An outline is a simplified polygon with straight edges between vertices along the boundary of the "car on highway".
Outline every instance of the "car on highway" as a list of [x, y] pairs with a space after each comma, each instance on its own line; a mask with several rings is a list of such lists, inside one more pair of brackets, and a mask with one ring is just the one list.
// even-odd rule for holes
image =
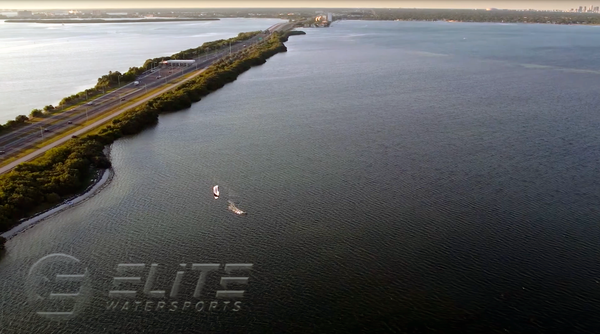
[[48, 132], [51, 131], [47, 128], [43, 129], [44, 132]]
[[2, 150], [0, 150], [0, 155], [3, 154], [7, 153], [6, 152]]
[[78, 138], [78, 136], [76, 135], [72, 135], [71, 139], [72, 138]]
[[73, 124], [73, 122], [72, 121], [68, 121], [68, 124]]
[[121, 98], [120, 101], [125, 101], [125, 98]]
[[161, 77], [162, 76], [157, 76], [156, 79], [160, 79]]
[[85, 104], [89, 106], [94, 105], [94, 102], [88, 102], [90, 103], [87, 103]]

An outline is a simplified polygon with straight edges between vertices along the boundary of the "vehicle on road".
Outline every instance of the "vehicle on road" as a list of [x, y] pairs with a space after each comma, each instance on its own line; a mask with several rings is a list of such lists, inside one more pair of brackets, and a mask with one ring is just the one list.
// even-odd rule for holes
[[72, 138], [78, 138], [78, 136], [76, 135], [72, 135], [71, 139]]
[[72, 121], [68, 121], [68, 124], [73, 124], [73, 122]]
[[0, 150], [0, 155], [3, 154], [7, 153], [6, 152], [2, 150]]
[[134, 81], [134, 86], [138, 86], [139, 85], [139, 81]]
[[120, 101], [125, 101], [125, 98], [121, 98]]
[[162, 76], [157, 76], [157, 79], [160, 79], [161, 77]]
[[50, 129], [46, 128], [42, 130], [45, 132], [49, 132], [49, 130]]

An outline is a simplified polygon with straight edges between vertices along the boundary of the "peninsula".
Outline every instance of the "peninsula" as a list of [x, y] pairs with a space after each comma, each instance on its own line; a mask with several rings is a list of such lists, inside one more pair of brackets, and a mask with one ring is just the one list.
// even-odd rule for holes
[[111, 20], [99, 19], [60, 19], [56, 20], [50, 19], [36, 19], [32, 20], [26, 19], [18, 19], [6, 20], [3, 22], [10, 23], [34, 23], [57, 24], [70, 24], [93, 23], [146, 23], [168, 22], [195, 21], [217, 21], [221, 19], [217, 18], [192, 18], [160, 19], [115, 19]]
[[458, 22], [501, 23], [528, 23], [551, 24], [578, 25], [596, 25], [600, 24], [600, 14], [592, 12], [548, 11], [524, 10], [505, 10], [492, 8], [484, 9], [418, 9], [402, 8], [386, 9], [378, 8], [376, 9], [358, 9], [342, 11], [333, 15], [334, 20], [376, 20], [399, 21], [435, 21]]
[[[189, 67], [187, 72], [182, 70], [180, 78], [188, 73], [192, 75], [171, 88], [171, 84], [164, 82], [159, 93], [141, 100], [129, 108], [125, 108], [114, 117], [110, 115], [106, 116], [107, 123], [94, 131], [71, 138], [65, 137], [60, 145], [48, 150], [41, 149], [45, 154], [36, 158], [32, 161], [18, 164], [11, 171], [0, 176], [0, 232], [4, 232], [19, 224], [22, 218], [26, 218], [53, 207], [78, 194], [85, 188], [90, 186], [90, 180], [100, 172], [112, 166], [104, 152], [105, 147], [122, 137], [136, 134], [157, 123], [159, 114], [174, 112], [188, 108], [194, 103], [228, 83], [235, 81], [239, 75], [253, 67], [264, 64], [267, 59], [278, 53], [288, 51], [284, 44], [290, 35], [293, 24], [279, 23], [264, 31], [242, 33], [231, 39], [208, 42], [217, 45], [228, 45], [227, 52], [221, 52], [202, 63], [202, 68]], [[236, 44], [234, 53], [229, 43], [240, 41], [247, 44]], [[149, 60], [140, 71], [144, 71], [153, 60]], [[178, 53], [171, 58], [179, 58]], [[157, 86], [163, 81], [156, 81]], [[113, 105], [107, 104], [109, 110]]]

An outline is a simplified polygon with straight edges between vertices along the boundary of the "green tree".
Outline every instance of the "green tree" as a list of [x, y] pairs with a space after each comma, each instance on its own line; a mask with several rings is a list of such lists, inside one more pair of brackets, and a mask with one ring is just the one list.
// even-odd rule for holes
[[[192, 102], [199, 101], [202, 97], [232, 81], [236, 80], [237, 76], [250, 68], [263, 63], [271, 56], [277, 53], [287, 51], [282, 41], [287, 35], [275, 34], [250, 52], [236, 56], [236, 60], [228, 64], [224, 62], [210, 66], [206, 71], [170, 92], [164, 94], [118, 116], [108, 125], [104, 126], [95, 134], [69, 140], [64, 144], [48, 151], [41, 157], [31, 162], [20, 164], [13, 169], [11, 173], [0, 175], [0, 231], [6, 231], [16, 224], [18, 220], [37, 210], [40, 205], [58, 203], [60, 199], [77, 193], [85, 186], [90, 174], [94, 169], [110, 167], [110, 163], [103, 151], [105, 146], [124, 136], [136, 134], [158, 122], [159, 113], [173, 112], [190, 107]], [[4, 125], [5, 128], [19, 126], [18, 120], [11, 120]], [[111, 82], [117, 72], [111, 72], [106, 78], [107, 82]], [[44, 111], [54, 110], [54, 106], [45, 106]], [[139, 70], [130, 69], [130, 74]]]
[[46, 195], [46, 201], [51, 204], [55, 204], [59, 202], [61, 199], [61, 197], [56, 193], [53, 192]]
[[38, 117], [42, 117], [43, 115], [43, 114], [42, 110], [38, 109], [33, 109], [30, 114], [30, 118]]

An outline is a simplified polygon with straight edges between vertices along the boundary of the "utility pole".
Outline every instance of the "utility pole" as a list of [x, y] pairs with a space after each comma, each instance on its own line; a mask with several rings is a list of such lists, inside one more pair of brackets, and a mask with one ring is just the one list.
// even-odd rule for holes
[[44, 136], [43, 138], [43, 128], [44, 127], [40, 126], [41, 136], [43, 141]]

